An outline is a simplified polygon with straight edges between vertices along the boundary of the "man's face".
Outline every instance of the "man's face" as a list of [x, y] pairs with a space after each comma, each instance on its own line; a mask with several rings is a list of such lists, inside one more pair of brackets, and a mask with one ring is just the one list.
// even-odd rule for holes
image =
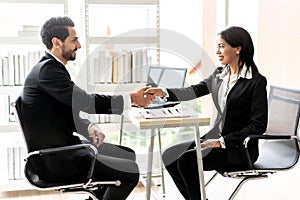
[[75, 60], [76, 58], [76, 53], [77, 49], [81, 48], [81, 45], [76, 34], [76, 32], [74, 28], [72, 27], [68, 27], [69, 33], [69, 35], [65, 40], [62, 45], [62, 58], [66, 60], [67, 61], [71, 60]]

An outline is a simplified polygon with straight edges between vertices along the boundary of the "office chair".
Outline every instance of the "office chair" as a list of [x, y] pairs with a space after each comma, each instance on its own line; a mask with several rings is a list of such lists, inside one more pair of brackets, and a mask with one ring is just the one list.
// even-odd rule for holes
[[[74, 145], [62, 147], [44, 149], [31, 152], [28, 153], [25, 159], [26, 164], [24, 169], [25, 177], [30, 184], [35, 188], [39, 190], [54, 190], [59, 191], [62, 193], [79, 193], [86, 194], [94, 200], [98, 200], [93, 193], [93, 191], [104, 185], [113, 184], [118, 186], [122, 183], [118, 180], [114, 181], [93, 181], [92, 178], [95, 163], [98, 152], [96, 148], [92, 145], [88, 144], [77, 144], [79, 145]], [[44, 156], [46, 155], [63, 153], [63, 152], [76, 150], [79, 149], [85, 149], [89, 151], [93, 154], [93, 158], [91, 161], [90, 168], [86, 180], [82, 180], [82, 182], [71, 182], [63, 181], [53, 183], [53, 182], [50, 183], [40, 177], [35, 171], [31, 163], [31, 160], [39, 156]], [[20, 95], [15, 102], [13, 106], [14, 106], [14, 114], [18, 123], [21, 132], [23, 133], [24, 139], [28, 150], [28, 144], [25, 132], [24, 131], [24, 126], [22, 118], [22, 109], [21, 111], [22, 98]]]
[[[246, 181], [261, 178], [267, 178], [269, 174], [272, 174], [293, 168], [298, 162], [300, 150], [299, 149], [299, 143], [300, 137], [297, 136], [299, 124], [300, 106], [300, 91], [274, 86], [270, 86], [269, 101], [269, 110], [267, 132], [263, 135], [251, 135], [244, 140], [244, 147], [247, 157], [249, 169], [250, 170], [240, 171], [216, 172], [206, 184], [206, 186], [219, 174], [225, 177], [236, 178], [241, 179], [237, 186], [229, 198], [229, 200], [233, 199]], [[255, 163], [251, 162], [247, 146], [250, 140], [259, 140], [259, 157]]]

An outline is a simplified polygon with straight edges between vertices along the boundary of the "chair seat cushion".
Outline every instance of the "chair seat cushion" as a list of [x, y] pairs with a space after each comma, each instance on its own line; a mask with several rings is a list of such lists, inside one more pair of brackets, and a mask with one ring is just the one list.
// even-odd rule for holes
[[299, 151], [297, 142], [294, 140], [267, 140], [259, 143], [260, 147], [259, 146], [260, 151], [258, 159], [254, 164], [254, 168], [260, 170], [268, 169], [279, 170], [288, 169], [292, 167], [297, 163], [299, 156]]

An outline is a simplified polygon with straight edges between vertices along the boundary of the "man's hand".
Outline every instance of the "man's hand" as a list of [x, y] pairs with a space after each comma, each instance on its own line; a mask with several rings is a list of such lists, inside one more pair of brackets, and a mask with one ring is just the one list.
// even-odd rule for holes
[[150, 88], [149, 86], [145, 86], [141, 88], [135, 92], [130, 94], [132, 104], [140, 107], [146, 107], [148, 105], [154, 100], [155, 96], [153, 95], [149, 95], [145, 94], [145, 91]]
[[201, 149], [214, 148], [221, 148], [221, 145], [219, 140], [217, 139], [208, 139], [201, 143]]
[[164, 93], [162, 89], [161, 88], [153, 87], [149, 87], [149, 88], [145, 90], [145, 95], [149, 96], [150, 95], [156, 97], [157, 97], [157, 96], [162, 98], [164, 97]]
[[102, 144], [105, 138], [105, 136], [94, 123], [92, 126], [91, 124], [91, 126], [88, 131], [89, 131], [89, 135], [93, 140], [93, 144], [94, 144], [98, 147]]

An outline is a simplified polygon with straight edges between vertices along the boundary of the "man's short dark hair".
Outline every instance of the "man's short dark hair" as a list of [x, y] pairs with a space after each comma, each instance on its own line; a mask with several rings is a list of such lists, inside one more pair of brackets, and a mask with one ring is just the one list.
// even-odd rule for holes
[[46, 21], [42, 27], [41, 30], [40, 34], [43, 42], [47, 48], [48, 49], [52, 49], [53, 45], [52, 42], [52, 38], [55, 37], [59, 39], [64, 42], [64, 41], [68, 36], [69, 34], [68, 27], [74, 27], [74, 23], [69, 17], [63, 16], [65, 17], [53, 17]]

